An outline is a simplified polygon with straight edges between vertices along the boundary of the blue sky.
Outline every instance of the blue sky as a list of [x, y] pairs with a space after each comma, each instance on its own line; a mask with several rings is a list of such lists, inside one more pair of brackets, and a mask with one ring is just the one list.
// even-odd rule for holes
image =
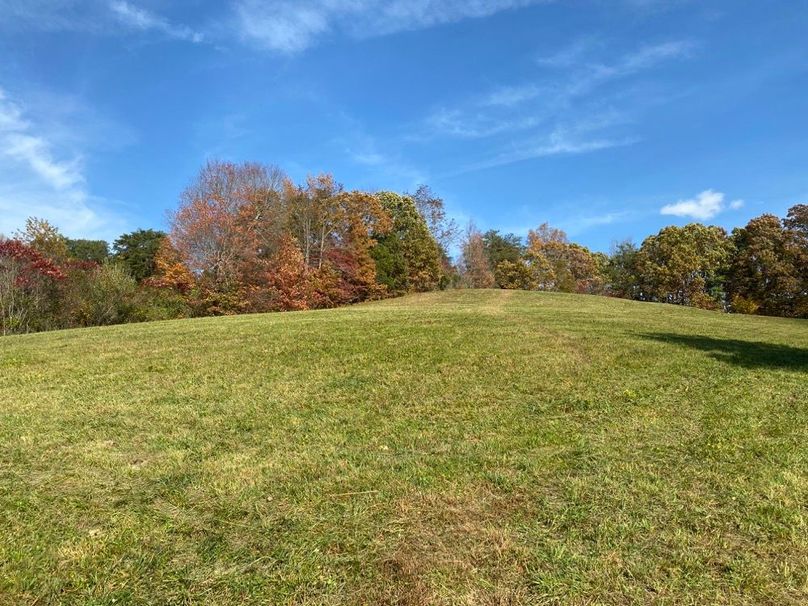
[[789, 206], [808, 199], [808, 1], [612, 0], [219, 0], [0, 0], [0, 233], [10, 234], [31, 214], [51, 219], [69, 236], [108, 238], [138, 227], [165, 228], [167, 212], [207, 158], [275, 163], [299, 181], [309, 173], [329, 171], [348, 188], [411, 190], [425, 182], [445, 199], [450, 213], [461, 222], [523, 234], [546, 220], [566, 230], [573, 239], [601, 251], [623, 238], [642, 239], [667, 224], [698, 220], [732, 228], [765, 211], [783, 215]]

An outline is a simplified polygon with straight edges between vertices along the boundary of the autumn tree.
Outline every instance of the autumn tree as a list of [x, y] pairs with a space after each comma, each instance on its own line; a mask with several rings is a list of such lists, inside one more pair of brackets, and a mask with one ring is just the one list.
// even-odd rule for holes
[[124, 266], [114, 263], [97, 264], [93, 262], [85, 262], [71, 265], [67, 270], [67, 279], [63, 282], [62, 296], [61, 325], [70, 327], [81, 326], [98, 326], [124, 323], [132, 320], [134, 312], [139, 305], [137, 283]]
[[286, 194], [288, 213], [288, 222], [290, 230], [299, 243], [306, 265], [320, 270], [326, 258], [326, 253], [334, 242], [338, 229], [344, 225], [344, 218], [338, 198], [344, 191], [343, 186], [337, 183], [329, 173], [308, 177], [304, 186], [295, 185], [289, 181], [286, 182]]
[[[377, 273], [372, 251], [378, 245], [374, 235], [382, 235], [388, 234], [392, 226], [391, 218], [378, 196], [363, 192], [354, 191], [341, 193], [333, 199], [334, 208], [331, 212], [333, 224], [330, 235], [331, 241], [325, 250], [327, 264], [339, 273], [344, 292], [348, 299], [340, 302], [354, 302], [373, 297], [380, 293], [377, 287]], [[319, 268], [321, 272], [324, 268], [321, 263]]]
[[64, 280], [65, 275], [52, 259], [31, 245], [19, 240], [0, 240], [0, 334], [41, 330], [55, 327], [54, 320], [58, 303], [58, 283]]
[[[482, 234], [486, 254], [490, 266], [494, 272], [496, 286], [502, 288], [521, 288], [512, 285], [520, 282], [515, 273], [523, 272], [527, 266], [523, 261], [524, 246], [521, 238], [514, 234], [502, 234], [496, 230], [490, 230]], [[501, 271], [499, 266], [503, 263], [508, 263]], [[503, 276], [504, 282], [500, 280]]]
[[281, 238], [276, 253], [266, 268], [266, 311], [292, 311], [309, 309], [313, 305], [315, 298], [314, 293], [315, 283], [310, 269], [307, 265], [296, 240], [290, 236], [286, 235]]
[[790, 208], [784, 221], [784, 225], [789, 232], [792, 241], [791, 248], [793, 261], [797, 275], [801, 276], [800, 285], [794, 308], [794, 316], [808, 318], [808, 204], [798, 204]]
[[496, 286], [505, 289], [538, 290], [539, 286], [536, 274], [524, 258], [518, 258], [513, 261], [505, 259], [499, 262], [494, 269], [494, 274]]
[[[796, 234], [800, 237], [808, 239], [808, 204], [797, 204], [789, 209], [786, 217], [783, 221], [784, 227]], [[801, 245], [807, 245], [804, 240]]]
[[425, 222], [428, 229], [445, 254], [454, 245], [459, 235], [460, 230], [455, 220], [448, 216], [443, 199], [436, 195], [429, 186], [423, 184], [418, 186], [415, 193], [411, 195], [405, 193], [405, 197], [411, 197], [418, 212]]
[[753, 219], [743, 228], [734, 229], [732, 236], [734, 248], [727, 286], [732, 310], [740, 312], [787, 316], [804, 316], [808, 311], [808, 224], [805, 220], [808, 214], [800, 222], [800, 207], [796, 206], [790, 210], [787, 218], [782, 221], [774, 215], [766, 214]]
[[171, 217], [170, 239], [189, 270], [217, 291], [234, 290], [240, 282], [242, 271], [260, 258], [268, 255], [274, 245], [273, 235], [281, 233], [284, 213], [282, 201], [285, 178], [277, 168], [251, 163], [239, 164], [211, 161], [201, 171], [196, 180], [182, 194], [179, 208]]
[[143, 281], [144, 286], [162, 289], [166, 289], [182, 295], [187, 295], [195, 285], [195, 280], [193, 275], [183, 262], [180, 253], [172, 244], [168, 237], [164, 236], [161, 240], [154, 258], [154, 270], [151, 276]]
[[671, 226], [664, 228], [656, 235], [645, 239], [638, 253], [636, 262], [644, 298], [656, 301], [707, 308], [720, 308], [724, 303], [723, 277], [729, 262], [732, 246], [725, 231], [719, 227], [692, 223], [683, 227]]
[[539, 289], [595, 294], [601, 291], [603, 286], [601, 266], [596, 256], [583, 246], [569, 242], [565, 233], [561, 230], [544, 223], [535, 230], [530, 230], [528, 234], [528, 243], [525, 255], [533, 272]]
[[492, 288], [495, 284], [495, 278], [486, 253], [483, 237], [473, 224], [469, 224], [462, 245], [461, 274], [464, 285], [470, 288]]
[[60, 232], [58, 228], [46, 220], [30, 216], [26, 221], [24, 229], [17, 232], [16, 238], [57, 263], [65, 261], [68, 257], [68, 239]]
[[808, 319], [808, 204], [798, 204], [790, 208], [784, 221], [784, 225], [791, 235], [792, 243], [791, 247], [793, 251], [792, 256], [796, 272], [801, 277], [799, 290], [794, 309], [794, 316]]

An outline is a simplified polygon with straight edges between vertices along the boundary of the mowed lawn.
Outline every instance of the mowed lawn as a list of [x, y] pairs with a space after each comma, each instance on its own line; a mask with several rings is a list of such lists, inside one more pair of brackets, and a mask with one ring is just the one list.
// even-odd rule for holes
[[808, 604], [808, 322], [743, 316], [585, 296], [498, 291], [455, 291], [408, 297], [336, 310], [176, 321], [0, 338], [0, 604]]

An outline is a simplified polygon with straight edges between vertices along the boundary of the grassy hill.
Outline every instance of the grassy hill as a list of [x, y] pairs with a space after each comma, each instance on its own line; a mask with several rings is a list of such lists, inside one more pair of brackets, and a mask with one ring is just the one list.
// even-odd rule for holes
[[167, 322], [1, 338], [0, 357], [0, 604], [379, 604], [629, 604], [805, 604], [808, 599], [808, 321], [732, 316], [690, 309], [581, 296], [498, 291], [458, 291], [415, 296], [336, 310]]

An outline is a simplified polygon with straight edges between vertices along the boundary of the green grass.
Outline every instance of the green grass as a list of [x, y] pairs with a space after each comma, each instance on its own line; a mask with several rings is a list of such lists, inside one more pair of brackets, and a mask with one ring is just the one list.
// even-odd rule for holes
[[808, 602], [808, 321], [739, 316], [593, 297], [497, 291], [459, 291], [415, 296], [335, 310], [177, 321], [0, 338], [0, 600], [2, 604], [803, 604]]

